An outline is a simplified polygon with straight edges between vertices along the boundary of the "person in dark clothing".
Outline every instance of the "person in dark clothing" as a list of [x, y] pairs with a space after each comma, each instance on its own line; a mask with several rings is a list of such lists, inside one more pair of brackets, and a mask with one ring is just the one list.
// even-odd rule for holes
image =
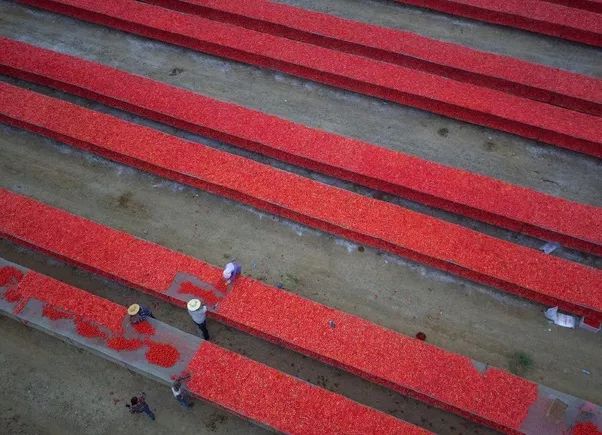
[[140, 413], [144, 413], [150, 417], [154, 422], [155, 418], [155, 414], [152, 411], [149, 406], [146, 402], [144, 392], [139, 396], [135, 396], [131, 398], [131, 403], [125, 405], [129, 410], [130, 413], [135, 414]]
[[151, 318], [155, 318], [153, 314], [150, 309], [144, 306], [137, 304], [132, 304], [128, 309], [128, 313], [130, 317], [130, 323], [135, 324], [143, 321], [150, 317]]
[[187, 392], [180, 381], [175, 381], [172, 385], [171, 389], [174, 396], [179, 403], [183, 406], [187, 408], [191, 408], [193, 406], [193, 402], [191, 402]]

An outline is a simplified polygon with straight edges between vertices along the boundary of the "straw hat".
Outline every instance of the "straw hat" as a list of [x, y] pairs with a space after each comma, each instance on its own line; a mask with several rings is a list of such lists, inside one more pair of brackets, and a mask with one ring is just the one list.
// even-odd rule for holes
[[198, 310], [202, 305], [202, 302], [198, 299], [192, 299], [187, 303], [187, 307], [189, 311], [194, 311]]
[[131, 316], [138, 314], [138, 313], [140, 310], [140, 305], [138, 304], [132, 304], [128, 309], [128, 314]]

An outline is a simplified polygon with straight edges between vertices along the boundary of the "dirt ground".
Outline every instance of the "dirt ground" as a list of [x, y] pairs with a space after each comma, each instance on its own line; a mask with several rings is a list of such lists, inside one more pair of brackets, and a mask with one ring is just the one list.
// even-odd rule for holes
[[[540, 306], [467, 281], [258, 212], [251, 208], [122, 166], [26, 132], [0, 124], [0, 186], [216, 264], [234, 257], [242, 262], [246, 272], [270, 284], [284, 283], [291, 291], [409, 335], [423, 330], [431, 343], [499, 367], [507, 367], [511, 353], [518, 351], [528, 352], [535, 364], [525, 377], [568, 393], [602, 404], [602, 371], [601, 334], [558, 328], [545, 322]], [[110, 65], [330, 131], [361, 138], [377, 144], [524, 185], [565, 198], [602, 206], [600, 162], [521, 138], [260, 69], [207, 56], [3, 1], [0, 5], [0, 34]], [[9, 320], [0, 317], [0, 425], [13, 433], [125, 433], [133, 428], [154, 433], [255, 433], [263, 430], [207, 404], [198, 403], [190, 413], [180, 408], [166, 387]], [[570, 43], [381, 2], [360, 0], [286, 1], [295, 4], [507, 54], [592, 75], [602, 75], [601, 51]], [[490, 433], [488, 430], [389, 391], [348, 374], [213, 322], [209, 325], [217, 344], [442, 434]], [[48, 258], [0, 240], [0, 256], [124, 304], [142, 300], [154, 306], [158, 317], [180, 328], [194, 332], [185, 312]], [[95, 104], [37, 87], [31, 88], [194, 140], [264, 161], [289, 170], [293, 168]], [[122, 405], [132, 394], [143, 390], [157, 411], [157, 423], [130, 416]], [[402, 201], [406, 205], [532, 247], [542, 243]], [[562, 250], [557, 254], [599, 268], [601, 259]], [[369, 195], [373, 192], [302, 171], [297, 172]], [[172, 76], [174, 67], [183, 71]]]

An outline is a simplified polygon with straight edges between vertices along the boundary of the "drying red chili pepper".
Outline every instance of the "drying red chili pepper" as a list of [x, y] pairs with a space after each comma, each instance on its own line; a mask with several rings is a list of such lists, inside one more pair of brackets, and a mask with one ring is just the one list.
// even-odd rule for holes
[[141, 348], [144, 344], [143, 340], [133, 339], [127, 339], [123, 337], [116, 337], [108, 340], [107, 345], [110, 348], [119, 351], [133, 351]]
[[102, 338], [106, 338], [106, 334], [102, 331], [96, 326], [90, 323], [80, 319], [78, 319], [75, 321], [77, 333], [82, 336], [90, 338], [95, 338], [97, 337]]
[[21, 293], [19, 292], [17, 287], [12, 287], [7, 290], [4, 295], [4, 299], [9, 302], [13, 303], [19, 301], [21, 298]]
[[46, 304], [43, 309], [42, 314], [43, 316], [51, 320], [70, 319], [74, 316], [69, 314], [63, 311], [59, 310], [48, 304]]
[[143, 321], [133, 325], [134, 328], [138, 333], [148, 335], [152, 335], [155, 333], [155, 329], [151, 323], [147, 321]]
[[188, 281], [187, 282], [182, 283], [179, 290], [179, 293], [184, 294], [193, 295], [198, 297], [207, 304], [213, 305], [222, 299], [210, 291], [205, 290], [199, 287]]
[[149, 348], [146, 354], [146, 357], [149, 362], [156, 365], [164, 367], [171, 367], [176, 364], [180, 357], [179, 351], [173, 346], [168, 344], [150, 342], [149, 340], [148, 344]]
[[580, 423], [574, 426], [571, 435], [602, 435], [602, 431], [599, 430], [594, 424], [590, 422]]
[[8, 285], [14, 285], [18, 283], [23, 277], [23, 273], [18, 269], [14, 267], [10, 266], [5, 266], [0, 269], [0, 287]]

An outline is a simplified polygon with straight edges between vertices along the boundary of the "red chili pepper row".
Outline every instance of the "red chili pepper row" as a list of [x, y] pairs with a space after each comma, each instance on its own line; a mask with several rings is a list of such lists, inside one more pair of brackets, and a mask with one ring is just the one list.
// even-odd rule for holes
[[[268, 0], [240, 1], [206, 0], [148, 0], [149, 3], [262, 32], [324, 47], [439, 75], [463, 82], [471, 83], [539, 101], [597, 115], [602, 114], [602, 88], [595, 78], [521, 60], [513, 57], [481, 51], [462, 45], [433, 39], [414, 33], [346, 19], [333, 15]], [[551, 0], [572, 5], [590, 0]], [[597, 11], [602, 13], [602, 3], [597, 3]], [[542, 7], [541, 1], [537, 1], [537, 7]], [[534, 0], [525, 0], [527, 5]]]
[[[21, 0], [21, 2], [94, 23], [252, 65], [274, 69], [296, 76], [409, 106], [479, 125], [489, 127], [577, 151], [601, 157], [602, 132], [594, 116], [531, 100], [495, 90], [456, 81], [392, 64], [254, 31], [192, 15], [180, 13], [131, 0], [105, 0], [99, 3], [86, 0]], [[131, 91], [120, 83], [125, 93]], [[180, 100], [179, 105], [192, 108]]]
[[[10, 302], [21, 302], [15, 310], [17, 313], [30, 299], [35, 299], [45, 303], [41, 314], [51, 320], [73, 319], [77, 334], [87, 338], [99, 338], [105, 340], [109, 348], [120, 351], [136, 350], [144, 345], [148, 346], [146, 357], [149, 363], [165, 367], [170, 367], [176, 364], [180, 357], [178, 350], [170, 344], [156, 342], [149, 339], [127, 339], [121, 335], [123, 331], [121, 325], [127, 313], [124, 307], [31, 271], [25, 275], [15, 267], [3, 267], [0, 271], [0, 283], [11, 286], [3, 297]], [[143, 321], [134, 325], [134, 329], [140, 334], [150, 336], [154, 335], [155, 329], [149, 321]], [[115, 336], [109, 338], [99, 325], [109, 328]]]
[[[235, 413], [257, 421], [263, 425], [285, 432], [309, 434], [368, 433], [410, 435], [425, 435], [429, 432], [376, 410], [359, 404], [344, 397], [285, 374], [207, 342], [203, 342], [194, 357], [196, 361], [179, 374], [174, 374], [174, 380], [181, 375], [194, 382], [194, 387], [189, 390], [198, 397], [208, 400]], [[43, 315], [52, 320], [59, 320], [67, 317], [75, 319], [76, 330], [85, 337], [105, 339], [108, 348], [122, 352], [139, 350], [147, 346], [145, 356], [148, 363], [162, 367], [173, 367], [180, 359], [180, 353], [173, 344], [159, 343], [148, 338], [142, 339], [127, 338], [113, 331], [114, 335], [108, 339], [95, 322], [106, 316], [104, 327], [112, 323], [111, 307], [122, 320], [126, 309], [109, 301], [31, 271], [25, 275], [21, 283], [19, 296], [25, 298], [38, 298], [45, 295]], [[81, 317], [81, 310], [70, 312], [68, 308], [81, 306], [86, 308], [88, 316]], [[75, 301], [74, 305], [69, 304], [64, 298], [68, 296]], [[100, 308], [97, 314], [94, 307]], [[208, 355], [203, 349], [211, 351]]]
[[[602, 43], [602, 27], [598, 14], [585, 10], [553, 4], [555, 0], [549, 1], [526, 0], [516, 1], [462, 0], [396, 0], [397, 2], [432, 9], [436, 11], [507, 26], [601, 47]], [[573, 0], [565, 3], [572, 6], [577, 3], [584, 4], [578, 0]], [[591, 2], [587, 5], [595, 4], [600, 11], [600, 4]]]

